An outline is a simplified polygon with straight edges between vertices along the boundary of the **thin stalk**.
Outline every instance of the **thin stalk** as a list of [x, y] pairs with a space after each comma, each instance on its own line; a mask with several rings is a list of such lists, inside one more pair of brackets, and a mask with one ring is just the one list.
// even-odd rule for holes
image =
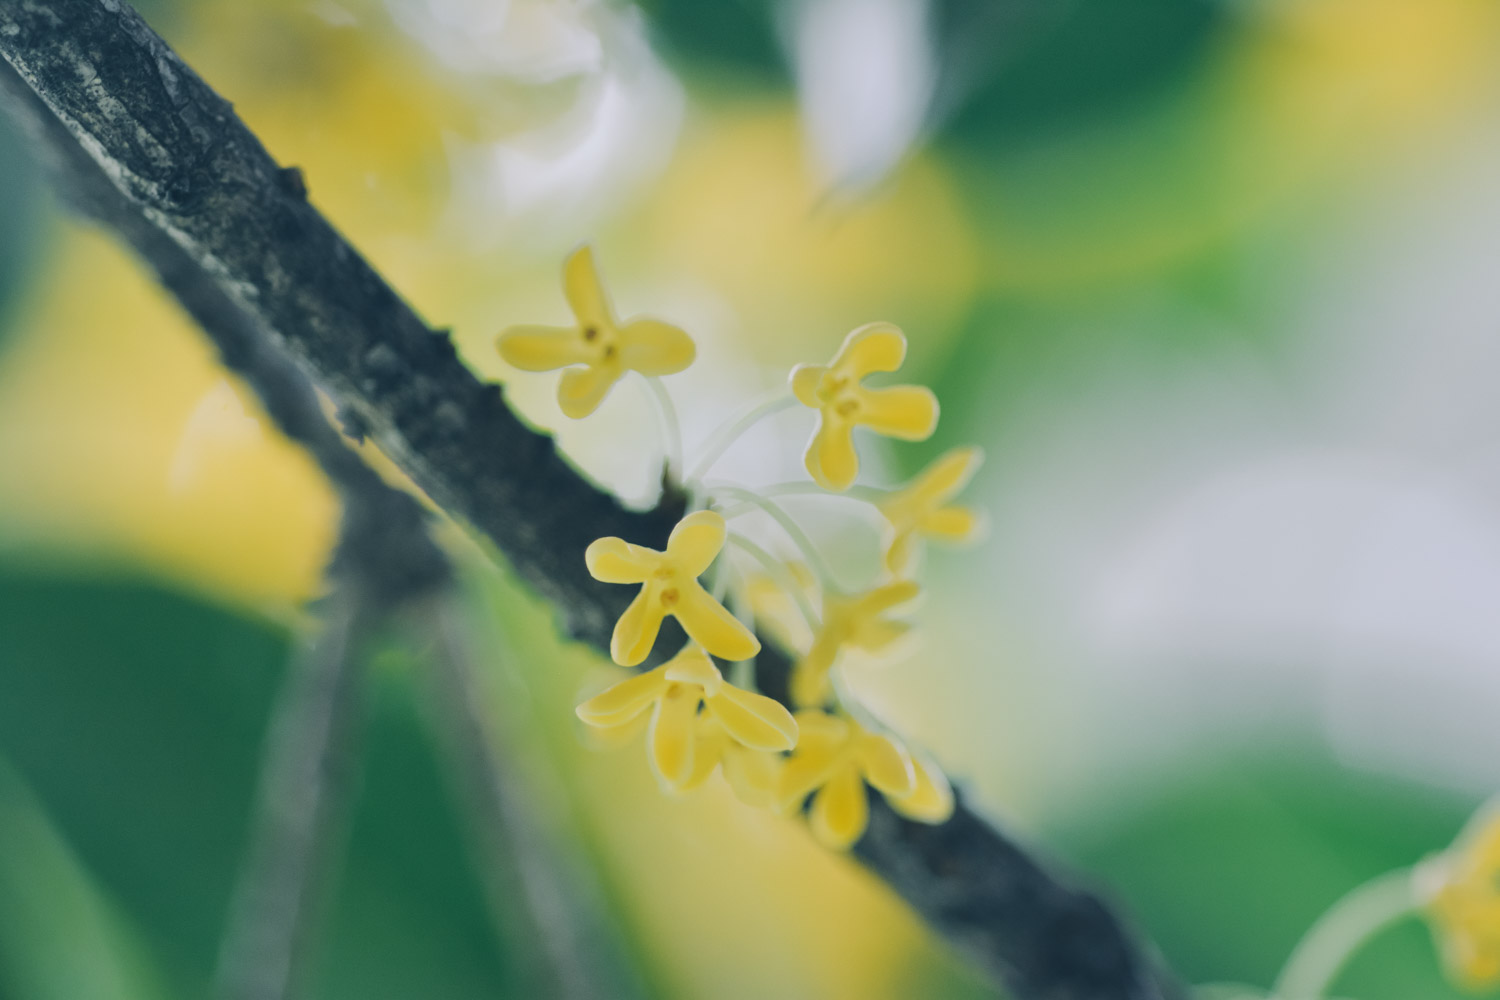
[[700, 457], [684, 478], [688, 481], [697, 480], [709, 470], [738, 438], [763, 419], [797, 404], [797, 399], [783, 388], [749, 409], [737, 418], [722, 425], [711, 434]]
[[830, 567], [807, 534], [780, 505], [752, 491], [731, 485], [717, 485], [710, 488], [710, 494], [718, 493], [753, 506], [770, 516], [782, 529], [802, 554], [809, 566], [817, 576], [826, 592], [838, 594], [843, 592]]
[[772, 497], [792, 495], [818, 496], [849, 500], [873, 505], [893, 491], [862, 485], [855, 485], [842, 492], [832, 492], [810, 481], [795, 480], [772, 484], [759, 489], [761, 496]]
[[665, 473], [669, 476], [675, 471], [680, 472], [683, 467], [683, 451], [681, 427], [675, 406], [661, 379], [656, 376], [641, 376], [653, 398], [662, 430]]
[[730, 543], [740, 548], [759, 562], [775, 582], [795, 602], [809, 627], [815, 631], [819, 628], [821, 623], [811, 604], [784, 564], [778, 560], [763, 548], [741, 535], [732, 534], [728, 536]]
[[362, 669], [359, 661], [373, 621], [356, 583], [346, 583], [334, 593], [322, 632], [297, 657], [282, 687], [267, 735], [251, 847], [237, 887], [216, 970], [215, 995], [223, 1000], [284, 1000], [293, 995], [313, 937], [322, 893], [328, 888], [329, 867], [339, 852], [339, 831], [350, 801], [357, 754]]
[[1413, 912], [1418, 906], [1412, 869], [1401, 869], [1375, 878], [1356, 888], [1337, 902], [1318, 919], [1297, 944], [1277, 980], [1273, 994], [1279, 1000], [1319, 1000], [1331, 986], [1355, 952], [1377, 933]]

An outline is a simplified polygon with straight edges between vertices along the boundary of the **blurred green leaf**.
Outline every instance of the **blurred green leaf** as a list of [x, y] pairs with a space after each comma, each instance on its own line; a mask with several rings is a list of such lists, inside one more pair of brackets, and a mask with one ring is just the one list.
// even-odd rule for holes
[[[1120, 812], [1097, 813], [1053, 834], [1054, 842], [1104, 882], [1136, 913], [1176, 969], [1191, 980], [1269, 985], [1299, 938], [1327, 908], [1366, 879], [1413, 863], [1450, 842], [1475, 805], [1425, 788], [1342, 768], [1312, 746], [1256, 751], [1210, 764]], [[1456, 1000], [1463, 995], [1445, 984], [1429, 934], [1420, 921], [1410, 920], [1375, 938], [1351, 963], [1333, 993], [1369, 1000]]]
[[939, 95], [939, 112], [948, 114], [940, 129], [948, 137], [967, 146], [994, 150], [1023, 146], [1040, 134], [1050, 134], [1118, 116], [1123, 111], [1167, 89], [1198, 65], [1228, 20], [1230, 5], [1196, 0], [1138, 0], [1129, 4], [1002, 2], [995, 0], [950, 0], [936, 5], [936, 28], [945, 75]]
[[[206, 996], [232, 887], [239, 871], [266, 724], [289, 650], [283, 631], [147, 583], [50, 578], [0, 567], [0, 746], [102, 895], [133, 923], [176, 996]], [[517, 994], [492, 928], [431, 748], [413, 707], [408, 668], [376, 672], [364, 779], [316, 973], [321, 997], [372, 1000], [388, 997], [492, 998]], [[17, 943], [0, 940], [0, 956]]]
[[0, 996], [22, 1000], [163, 1000], [168, 994], [139, 937], [70, 851], [28, 788], [7, 762], [0, 758]]

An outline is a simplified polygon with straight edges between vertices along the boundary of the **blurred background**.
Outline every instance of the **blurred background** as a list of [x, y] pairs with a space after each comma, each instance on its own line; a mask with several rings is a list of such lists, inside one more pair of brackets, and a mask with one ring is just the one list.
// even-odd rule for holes
[[[868, 481], [899, 482], [952, 444], [981, 443], [989, 459], [967, 498], [988, 509], [992, 530], [977, 551], [929, 553], [921, 639], [897, 664], [856, 667], [850, 682], [875, 711], [942, 762], [980, 810], [1113, 891], [1187, 979], [1267, 985], [1308, 923], [1359, 881], [1444, 846], [1500, 777], [1500, 162], [1500, 7], [1477, 0], [644, 0], [150, 0], [141, 12], [240, 113], [280, 161], [303, 167], [312, 198], [432, 324], [452, 327], [465, 359], [598, 479], [647, 504], [659, 445], [649, 398], [627, 380], [592, 420], [568, 423], [553, 403], [555, 376], [518, 376], [493, 353], [493, 334], [510, 323], [567, 321], [558, 272], [568, 249], [590, 240], [620, 311], [679, 322], [700, 341], [700, 363], [667, 381], [692, 445], [800, 361], [824, 361], [853, 325], [890, 319], [912, 338], [907, 373], [939, 392], [944, 419], [932, 442], [869, 449]], [[262, 743], [291, 647], [310, 624], [338, 505], [310, 461], [280, 438], [173, 304], [111, 239], [62, 217], [14, 135], [0, 130], [0, 954], [3, 1000], [140, 1000], [205, 996], [247, 838]], [[741, 806], [720, 784], [682, 801], [658, 793], [638, 746], [602, 752], [582, 739], [570, 706], [614, 675], [598, 656], [557, 640], [550, 610], [458, 539], [493, 721], [538, 829], [590, 887], [638, 995], [675, 998], [973, 998], [990, 989], [850, 861], [822, 852], [795, 823]], [[315, 998], [530, 997], [524, 906], [485, 900], [482, 869], [527, 864], [477, 853], [423, 683], [425, 649], [407, 640], [373, 664], [360, 781], [309, 978]], [[1359, 957], [1339, 992], [1369, 1000], [1449, 997], [1422, 926], [1407, 923]], [[751, 486], [796, 476], [811, 417], [804, 410], [751, 434], [714, 472]], [[872, 529], [837, 503], [793, 506], [854, 581], [875, 572]]]

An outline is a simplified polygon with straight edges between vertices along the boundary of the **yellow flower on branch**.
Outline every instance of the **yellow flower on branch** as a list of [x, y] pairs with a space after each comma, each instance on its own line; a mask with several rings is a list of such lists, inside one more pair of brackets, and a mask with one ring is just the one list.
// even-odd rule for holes
[[893, 805], [912, 818], [931, 823], [944, 822], [952, 812], [952, 797], [946, 781], [935, 768], [917, 768], [907, 750], [889, 735], [872, 733], [851, 719], [814, 710], [798, 712], [799, 742], [782, 769], [779, 784], [780, 805], [793, 810], [812, 794], [809, 822], [814, 834], [825, 846], [837, 850], [847, 849], [863, 835], [869, 819], [865, 782], [884, 794]]
[[741, 802], [758, 808], [772, 808], [776, 803], [776, 795], [783, 758], [778, 752], [752, 748], [737, 740], [719, 718], [710, 711], [698, 715], [695, 744], [693, 772], [678, 791], [687, 792], [700, 786], [711, 777], [716, 769], [721, 770], [726, 782]]
[[914, 581], [895, 581], [852, 596], [826, 595], [823, 604], [822, 623], [815, 633], [808, 651], [794, 666], [791, 681], [791, 693], [796, 704], [805, 707], [821, 705], [830, 694], [829, 674], [842, 650], [848, 646], [874, 655], [883, 652], [910, 632], [911, 625], [887, 617], [887, 612], [915, 599], [921, 591]]
[[928, 538], [958, 544], [975, 540], [982, 531], [984, 519], [978, 511], [949, 503], [972, 479], [983, 459], [982, 450], [976, 447], [955, 448], [937, 459], [908, 485], [883, 497], [876, 505], [892, 526], [894, 535], [886, 555], [886, 566], [892, 573], [901, 573], [909, 568], [915, 556], [918, 540]]
[[644, 661], [654, 644], [665, 616], [674, 614], [690, 638], [713, 655], [729, 660], [744, 660], [758, 653], [761, 645], [752, 632], [701, 586], [697, 578], [708, 569], [725, 544], [727, 529], [722, 515], [705, 509], [686, 516], [673, 530], [664, 553], [614, 537], [601, 538], [590, 544], [585, 553], [588, 570], [597, 579], [606, 583], [643, 584], [642, 589], [620, 618], [613, 631], [610, 650], [615, 663], [632, 667]]
[[585, 245], [570, 256], [564, 265], [564, 292], [578, 324], [574, 327], [527, 325], [509, 327], [498, 336], [497, 348], [504, 361], [519, 369], [535, 372], [566, 368], [559, 385], [558, 400], [563, 413], [574, 420], [592, 414], [615, 384], [629, 369], [651, 377], [684, 371], [695, 359], [695, 344], [681, 328], [654, 319], [638, 318], [621, 325], [616, 320], [594, 264], [591, 248]]
[[803, 458], [809, 474], [822, 488], [842, 492], [855, 482], [858, 472], [858, 459], [853, 440], [854, 427], [864, 426], [879, 434], [905, 440], [923, 440], [931, 435], [937, 424], [939, 408], [935, 395], [926, 387], [903, 385], [878, 388], [865, 387], [861, 381], [872, 373], [897, 371], [905, 359], [907, 341], [901, 331], [889, 323], [872, 323], [850, 332], [829, 365], [798, 365], [790, 375], [791, 388], [799, 403], [819, 411], [819, 422]]
[[1454, 846], [1419, 869], [1424, 881], [1430, 880], [1425, 909], [1451, 977], [1467, 990], [1485, 990], [1500, 986], [1500, 800], [1478, 814]]
[[[791, 749], [798, 740], [798, 726], [790, 713], [775, 700], [727, 684], [709, 656], [697, 645], [689, 645], [660, 667], [624, 680], [578, 706], [575, 712], [586, 724], [607, 731], [619, 731], [651, 709], [648, 736], [649, 752], [653, 767], [663, 784], [680, 791], [704, 780], [713, 768], [700, 775], [695, 767], [695, 756], [700, 743], [700, 708], [723, 733], [725, 738], [753, 751], [774, 752]], [[723, 754], [721, 746], [708, 749]]]

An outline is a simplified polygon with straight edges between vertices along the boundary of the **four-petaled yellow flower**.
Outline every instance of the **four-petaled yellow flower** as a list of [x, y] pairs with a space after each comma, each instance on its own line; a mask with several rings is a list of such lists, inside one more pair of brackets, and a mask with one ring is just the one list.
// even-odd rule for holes
[[512, 326], [499, 335], [496, 345], [504, 361], [517, 368], [534, 372], [566, 368], [559, 385], [558, 400], [564, 414], [577, 420], [594, 412], [613, 386], [630, 369], [649, 376], [673, 374], [688, 368], [696, 356], [693, 340], [680, 328], [655, 319], [638, 318], [621, 325], [616, 320], [596, 270], [590, 247], [584, 245], [570, 256], [564, 266], [564, 292], [577, 321], [576, 328], [530, 325]]
[[982, 450], [976, 447], [964, 447], [951, 450], [936, 460], [908, 485], [883, 497], [876, 505], [895, 531], [886, 555], [886, 566], [893, 573], [904, 573], [914, 560], [918, 539], [927, 538], [958, 544], [974, 540], [982, 532], [983, 517], [973, 509], [949, 503], [972, 479], [983, 459]]
[[827, 595], [823, 601], [822, 621], [807, 652], [794, 666], [791, 682], [792, 700], [801, 707], [821, 705], [830, 693], [829, 674], [842, 648], [851, 647], [873, 655], [883, 652], [909, 632], [911, 625], [885, 617], [888, 611], [916, 599], [921, 589], [913, 581], [897, 581], [878, 586], [868, 591], [850, 596]]
[[[773, 699], [734, 687], [726, 682], [704, 650], [691, 644], [661, 666], [625, 680], [579, 705], [575, 711], [587, 725], [617, 731], [651, 709], [648, 740], [651, 761], [660, 780], [671, 789], [682, 790], [706, 779], [713, 766], [700, 774], [694, 763], [701, 744], [700, 706], [727, 739], [753, 751], [774, 752], [791, 749], [798, 740], [798, 725], [789, 712]], [[705, 747], [705, 752], [722, 754], [722, 745]]]
[[1500, 799], [1478, 814], [1455, 845], [1418, 870], [1429, 880], [1425, 909], [1451, 977], [1464, 988], [1477, 991], [1500, 987]]
[[686, 516], [672, 531], [664, 553], [614, 537], [601, 538], [590, 544], [585, 553], [588, 570], [599, 581], [644, 586], [616, 624], [611, 641], [611, 658], [624, 667], [641, 663], [651, 651], [665, 616], [674, 614], [690, 638], [713, 655], [729, 660], [744, 660], [758, 653], [761, 645], [752, 632], [701, 586], [697, 578], [710, 567], [726, 541], [726, 526], [722, 515], [705, 509]]
[[878, 433], [905, 440], [925, 440], [936, 428], [939, 408], [934, 394], [926, 387], [903, 385], [868, 389], [860, 381], [872, 373], [897, 371], [904, 359], [907, 345], [902, 331], [887, 323], [873, 323], [851, 331], [828, 366], [799, 364], [790, 375], [791, 389], [800, 403], [819, 411], [819, 422], [805, 454], [805, 465], [812, 478], [826, 490], [841, 491], [852, 485], [858, 475], [858, 459], [853, 440], [853, 429], [863, 425]]
[[798, 712], [799, 743], [782, 768], [779, 784], [779, 802], [784, 809], [796, 809], [809, 794], [813, 795], [809, 819], [812, 832], [823, 845], [836, 850], [847, 849], [863, 835], [869, 818], [865, 781], [883, 793], [893, 805], [912, 818], [931, 823], [944, 822], [952, 812], [952, 795], [946, 781], [935, 768], [917, 768], [907, 751], [890, 736], [870, 732], [851, 719], [815, 711]]
[[780, 753], [752, 748], [737, 740], [714, 713], [706, 712], [699, 715], [695, 738], [693, 772], [678, 791], [687, 792], [700, 786], [711, 777], [716, 769], [721, 770], [726, 782], [741, 802], [759, 808], [773, 808], [776, 804], [777, 787], [784, 757]]

